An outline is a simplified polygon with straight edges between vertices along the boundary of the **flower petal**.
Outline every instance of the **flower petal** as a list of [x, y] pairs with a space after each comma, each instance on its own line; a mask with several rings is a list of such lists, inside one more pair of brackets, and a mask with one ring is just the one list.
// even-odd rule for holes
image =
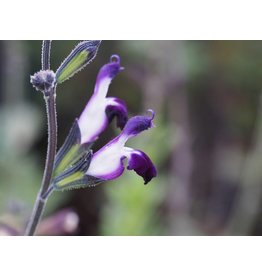
[[81, 144], [94, 142], [107, 126], [108, 122], [107, 117], [105, 112], [106, 108], [106, 100], [101, 98], [100, 102], [97, 102], [95, 98], [91, 98], [82, 114], [81, 115], [78, 121], [78, 125], [80, 130], [81, 136]]
[[154, 111], [150, 110], [147, 111], [152, 113], [151, 117], [143, 116], [136, 116], [131, 118], [127, 123], [124, 129], [123, 128], [122, 136], [124, 136], [128, 139], [137, 135], [141, 132], [150, 128], [154, 126], [152, 122], [155, 116]]
[[123, 70], [123, 67], [121, 67], [120, 62], [120, 57], [116, 55], [112, 55], [110, 58], [110, 62], [109, 63], [104, 65], [100, 70], [97, 77], [96, 84], [94, 92], [94, 94], [102, 98], [105, 98], [107, 94], [109, 86], [111, 82], [119, 72]]
[[118, 136], [94, 154], [91, 160], [91, 162], [86, 174], [92, 176], [102, 179], [106, 180], [110, 180], [118, 177], [123, 173], [124, 169], [123, 160], [125, 157], [122, 152], [123, 146], [119, 141]]
[[154, 165], [148, 156], [143, 152], [138, 150], [134, 150], [130, 148], [125, 148], [126, 153], [127, 151], [128, 160], [128, 164], [127, 169], [129, 170], [133, 170], [144, 179], [145, 183], [143, 184], [146, 184], [151, 181], [151, 179], [157, 176], [157, 172], [155, 167]]
[[108, 123], [109, 123], [114, 119], [112, 118], [116, 117], [117, 123], [117, 127], [120, 127], [118, 128], [123, 129], [128, 119], [127, 113], [127, 109], [124, 101], [120, 99], [116, 98], [107, 98], [107, 102], [106, 113], [108, 119]]

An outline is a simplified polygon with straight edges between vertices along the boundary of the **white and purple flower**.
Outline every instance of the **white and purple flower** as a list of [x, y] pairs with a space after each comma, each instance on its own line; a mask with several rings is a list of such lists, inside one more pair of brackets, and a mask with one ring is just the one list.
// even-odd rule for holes
[[142, 176], [146, 185], [154, 176], [155, 178], [157, 173], [155, 167], [150, 159], [144, 152], [127, 147], [125, 147], [126, 142], [131, 138], [137, 135], [141, 132], [150, 128], [153, 126], [154, 113], [152, 110], [152, 117], [142, 116], [136, 116], [130, 119], [123, 130], [120, 135], [115, 138], [110, 142], [98, 151], [93, 154], [88, 170], [87, 169], [86, 174], [103, 180], [110, 180], [114, 179], [118, 177], [123, 173], [124, 169], [124, 159], [127, 158], [128, 162], [127, 169], [131, 170], [135, 170], [138, 175]]
[[120, 58], [116, 55], [112, 55], [110, 61], [110, 62], [102, 67], [99, 72], [93, 94], [81, 115], [78, 121], [78, 125], [81, 133], [81, 144], [94, 142], [98, 137], [105, 129], [115, 116], [117, 120], [117, 126], [123, 129], [127, 121], [127, 109], [125, 103], [121, 99], [110, 97], [106, 97], [111, 82], [118, 73], [123, 69], [120, 65]]

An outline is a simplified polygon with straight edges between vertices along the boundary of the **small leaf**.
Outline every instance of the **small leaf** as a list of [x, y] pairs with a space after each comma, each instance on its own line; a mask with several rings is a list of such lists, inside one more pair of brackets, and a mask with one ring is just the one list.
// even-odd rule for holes
[[88, 40], [86, 41], [80, 42], [64, 61], [57, 70], [56, 73], [56, 80], [58, 84], [62, 83], [63, 82], [71, 77], [79, 71], [81, 70], [94, 59], [96, 55], [101, 42], [102, 41], [96, 41]]

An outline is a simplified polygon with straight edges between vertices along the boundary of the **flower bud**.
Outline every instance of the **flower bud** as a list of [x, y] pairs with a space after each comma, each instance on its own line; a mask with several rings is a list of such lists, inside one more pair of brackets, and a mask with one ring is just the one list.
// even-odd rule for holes
[[79, 43], [63, 62], [57, 70], [56, 73], [56, 80], [58, 84], [62, 83], [63, 82], [71, 77], [79, 71], [81, 70], [94, 59], [96, 55], [101, 42], [102, 41], [96, 41], [88, 40]]
[[30, 81], [36, 90], [40, 91], [48, 95], [48, 92], [54, 87], [55, 83], [55, 74], [53, 71], [49, 70], [41, 70], [30, 77]]

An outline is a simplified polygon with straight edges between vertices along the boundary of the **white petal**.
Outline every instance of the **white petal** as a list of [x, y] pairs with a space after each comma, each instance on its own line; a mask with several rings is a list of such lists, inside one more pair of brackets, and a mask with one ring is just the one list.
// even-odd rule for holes
[[94, 176], [99, 178], [108, 179], [112, 179], [120, 175], [124, 169], [121, 160], [125, 155], [124, 150], [124, 140], [120, 139], [119, 140], [119, 136], [110, 143], [102, 148], [97, 152], [94, 154], [89, 167], [86, 173], [88, 175]]
[[106, 99], [104, 98], [99, 98], [94, 95], [90, 100], [87, 105], [85, 109], [81, 115], [78, 121], [79, 126], [81, 134], [81, 143], [91, 142], [95, 141], [97, 137], [106, 126], [107, 124], [107, 117], [105, 112], [106, 104], [107, 106]]

